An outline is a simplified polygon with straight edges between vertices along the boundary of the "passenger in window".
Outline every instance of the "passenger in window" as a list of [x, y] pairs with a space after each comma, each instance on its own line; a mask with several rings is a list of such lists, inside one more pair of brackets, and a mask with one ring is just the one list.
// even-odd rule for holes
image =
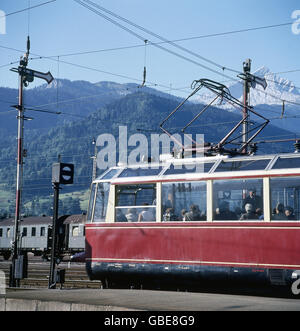
[[257, 195], [256, 194], [256, 190], [257, 189], [253, 188], [249, 190], [249, 195], [245, 200], [244, 198], [243, 205], [243, 210], [245, 210], [245, 208], [246, 204], [250, 204], [253, 206], [254, 210], [259, 209], [257, 208], [263, 209], [263, 201], [261, 197]]
[[205, 220], [205, 217], [201, 215], [201, 212], [198, 205], [191, 205], [190, 210], [185, 216], [185, 220], [186, 222], [197, 221], [201, 221]]
[[186, 209], [182, 209], [181, 214], [181, 221], [185, 222], [186, 221], [186, 217], [187, 211]]
[[287, 220], [287, 218], [285, 214], [284, 205], [282, 203], [278, 203], [275, 210], [275, 214], [272, 219], [275, 220]]
[[252, 205], [250, 204], [246, 204], [245, 209], [246, 213], [242, 215], [240, 219], [241, 221], [250, 220], [258, 220], [258, 216], [257, 215], [254, 211], [254, 209]]
[[116, 218], [117, 222], [127, 222], [127, 219], [120, 209], [117, 209], [116, 212]]
[[174, 199], [173, 194], [168, 194], [168, 198], [165, 204], [165, 208], [167, 209], [169, 208], [173, 208], [174, 204], [173, 201]]
[[174, 222], [178, 221], [178, 217], [175, 215], [174, 210], [173, 208], [169, 208], [165, 211], [167, 212], [163, 215], [163, 221], [166, 222]]
[[[154, 220], [153, 214], [151, 210], [148, 209], [150, 208], [146, 208], [139, 214], [138, 221], [139, 222], [153, 222]], [[148, 203], [144, 203], [144, 206], [149, 206], [149, 204]]]
[[223, 201], [220, 203], [219, 210], [219, 214], [216, 214], [215, 219], [218, 220], [237, 220], [237, 217], [235, 213], [231, 211], [230, 210], [229, 206], [229, 202], [225, 201]]
[[288, 206], [285, 209], [285, 216], [286, 216], [288, 220], [296, 220], [296, 216], [294, 214], [294, 209], [292, 207]]
[[128, 213], [125, 215], [128, 222], [137, 222], [138, 220], [138, 216], [136, 210], [137, 209], [130, 208], [132, 209], [128, 209]]
[[264, 220], [264, 217], [263, 210], [259, 208], [257, 209], [256, 210], [256, 214], [259, 220]]
[[236, 207], [234, 211], [235, 215], [236, 215], [237, 219], [241, 219], [240, 218], [243, 214], [243, 213], [240, 207]]

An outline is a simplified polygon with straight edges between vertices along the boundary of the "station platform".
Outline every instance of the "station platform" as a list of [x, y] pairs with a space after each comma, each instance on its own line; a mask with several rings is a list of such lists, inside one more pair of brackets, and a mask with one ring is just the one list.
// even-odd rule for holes
[[300, 300], [296, 299], [252, 296], [223, 294], [176, 292], [133, 290], [115, 290], [101, 289], [97, 290], [91, 289], [70, 290], [26, 289], [7, 289], [5, 294], [0, 295], [0, 311], [103, 311], [107, 312], [114, 311], [158, 311], [162, 312], [167, 311], [300, 311]]

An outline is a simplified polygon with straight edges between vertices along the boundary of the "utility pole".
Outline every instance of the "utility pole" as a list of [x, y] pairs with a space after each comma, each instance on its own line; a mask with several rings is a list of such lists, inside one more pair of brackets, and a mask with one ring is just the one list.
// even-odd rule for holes
[[14, 238], [12, 248], [13, 253], [10, 277], [10, 286], [13, 287], [19, 286], [19, 281], [22, 277], [22, 273], [20, 271], [23, 267], [22, 263], [19, 263], [19, 236], [20, 238], [19, 228], [21, 219], [21, 204], [22, 192], [23, 170], [23, 161], [25, 150], [23, 149], [24, 135], [24, 120], [29, 119], [25, 117], [24, 113], [25, 111], [24, 105], [23, 88], [28, 86], [34, 79], [34, 77], [40, 78], [46, 80], [49, 84], [52, 82], [53, 78], [50, 72], [44, 74], [40, 72], [29, 69], [27, 69], [30, 51], [30, 39], [28, 35], [27, 42], [27, 52], [20, 60], [19, 68], [13, 68], [10, 70], [19, 74], [19, 92], [18, 105], [12, 106], [18, 110], [18, 139], [17, 162], [16, 194], [16, 206], [15, 213], [14, 234]]
[[26, 83], [26, 78], [25, 71], [28, 63], [28, 59], [30, 50], [30, 41], [28, 36], [27, 43], [27, 53], [20, 60], [20, 65], [18, 69], [19, 77], [19, 91], [18, 104], [16, 107], [18, 111], [18, 137], [17, 166], [16, 191], [16, 202], [15, 217], [14, 230], [13, 253], [11, 275], [10, 281], [11, 281], [10, 287], [14, 287], [19, 286], [19, 280], [16, 279], [16, 263], [19, 254], [18, 249], [19, 236], [20, 236], [19, 230], [21, 210], [21, 198], [22, 186], [23, 164], [23, 151], [24, 129], [24, 116], [23, 87]]
[[96, 179], [97, 175], [97, 149], [96, 142], [95, 138], [93, 138], [93, 142], [92, 143], [94, 146], [94, 156], [90, 158], [94, 159], [93, 160], [93, 164], [92, 177], [92, 181], [94, 181]]
[[[243, 120], [244, 118], [243, 127], [243, 133], [242, 131], [243, 137], [243, 145], [247, 143], [248, 142], [249, 122], [249, 113], [248, 109], [249, 105], [250, 92], [251, 76], [250, 78], [251, 66], [251, 59], [247, 59], [243, 64], [244, 78], [244, 101]], [[243, 151], [244, 154], [247, 154], [248, 150], [247, 146]]]
[[56, 261], [55, 261], [57, 250], [57, 227], [58, 213], [59, 197], [60, 183], [53, 183], [54, 194], [53, 207], [53, 212], [52, 233], [52, 240], [51, 251], [50, 272], [48, 286], [49, 289], [55, 289], [56, 287], [56, 275], [55, 271]]

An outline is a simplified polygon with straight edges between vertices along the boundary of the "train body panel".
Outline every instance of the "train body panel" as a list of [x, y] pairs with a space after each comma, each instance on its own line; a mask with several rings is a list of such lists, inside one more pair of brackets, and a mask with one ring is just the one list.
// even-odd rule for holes
[[[110, 277], [117, 278], [122, 268], [126, 269], [137, 277], [142, 277], [148, 266], [156, 277], [166, 277], [172, 270], [177, 274], [183, 274], [184, 270], [192, 277], [199, 275], [199, 283], [203, 277], [202, 273], [216, 272], [220, 267], [220, 272], [229, 277], [229, 269], [234, 272], [231, 276], [236, 279], [239, 275], [244, 278], [246, 270], [256, 278], [262, 278], [262, 273], [268, 278], [268, 270], [278, 269], [291, 271], [290, 275], [296, 270], [300, 270], [300, 224], [297, 226], [285, 223], [269, 224], [256, 223], [239, 225], [227, 222], [212, 225], [204, 224], [183, 224], [179, 225], [173, 223], [156, 225], [150, 224], [138, 224], [128, 226], [116, 225], [105, 226], [97, 224], [89, 224], [86, 229], [87, 261], [89, 263], [90, 277], [104, 279], [109, 271]], [[141, 265], [147, 266], [141, 269]]]
[[[112, 281], [117, 284], [148, 281], [175, 283], [181, 280], [187, 288], [192, 281], [198, 284], [203, 280], [221, 279], [244, 280], [251, 282], [256, 280], [278, 285], [289, 285], [300, 269], [300, 154], [284, 154], [282, 155], [202, 158], [198, 160], [190, 159], [172, 160], [157, 166], [148, 164], [134, 167], [116, 167], [109, 170], [101, 177], [93, 182], [86, 226], [86, 257], [87, 270], [91, 279], [100, 279], [104, 284]], [[184, 169], [184, 165], [196, 167]]]

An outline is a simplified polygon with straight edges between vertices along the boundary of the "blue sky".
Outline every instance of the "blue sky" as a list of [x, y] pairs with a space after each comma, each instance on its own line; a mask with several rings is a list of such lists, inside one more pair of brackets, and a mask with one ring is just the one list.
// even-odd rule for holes
[[[62, 56], [66, 54], [142, 45], [142, 41], [93, 13], [72, 0], [59, 0], [31, 10], [29, 19], [27, 11], [6, 17], [6, 34], [0, 34], [0, 86], [17, 87], [17, 75], [9, 71], [10, 66], [3, 66], [19, 59], [21, 53], [3, 47], [25, 50], [28, 30], [31, 38], [31, 53], [45, 56], [55, 56], [51, 59], [37, 59], [30, 61], [29, 67], [41, 71], [51, 71], [54, 77], [94, 82], [105, 81], [114, 81], [122, 83], [142, 81], [145, 53], [145, 46], [121, 50], [107, 51], [77, 56]], [[291, 14], [296, 10], [300, 10], [299, 0], [225, 0], [184, 0], [92, 0], [102, 6], [170, 40], [174, 40], [244, 29], [292, 22]], [[215, 37], [194, 39], [177, 43], [182, 46], [221, 65], [242, 71], [242, 64], [245, 59], [252, 58], [254, 70], [267, 65], [274, 73], [300, 69], [300, 35], [293, 34], [290, 25], [287, 26]], [[159, 85], [160, 90], [176, 89], [190, 86], [194, 79], [208, 78], [224, 82], [224, 77], [149, 45], [146, 49], [147, 81]], [[35, 6], [48, 0], [1, 0], [0, 9], [7, 14], [26, 8], [29, 4]], [[213, 69], [222, 72], [216, 67], [190, 55], [166, 45], [162, 45], [176, 52]], [[300, 85], [300, 72], [282, 75]], [[155, 43], [157, 39], [138, 30], [134, 30], [145, 39]], [[96, 71], [75, 67], [62, 62], [65, 61], [96, 69]], [[186, 90], [172, 92], [183, 96], [187, 94]], [[234, 73], [224, 71], [228, 76], [237, 77]]]

